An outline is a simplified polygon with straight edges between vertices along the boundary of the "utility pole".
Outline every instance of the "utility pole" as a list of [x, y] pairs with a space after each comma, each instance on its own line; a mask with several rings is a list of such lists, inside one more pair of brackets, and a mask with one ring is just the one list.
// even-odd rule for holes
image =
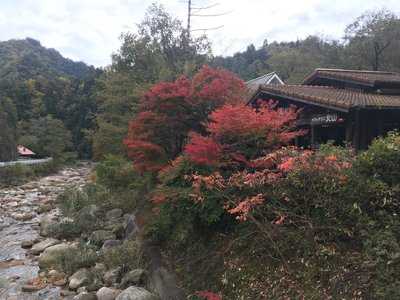
[[198, 12], [207, 11], [219, 5], [219, 3], [215, 3], [207, 6], [197, 7], [193, 7], [193, 1], [191, 0], [186, 0], [185, 3], [187, 3], [187, 24], [188, 38], [190, 38], [190, 36], [191, 32], [196, 31], [207, 31], [219, 29], [223, 27], [223, 25], [217, 26], [218, 27], [205, 28], [201, 28], [193, 29], [191, 24], [193, 17], [217, 17], [226, 15], [230, 13], [231, 12], [221, 12], [223, 13], [206, 14], [208, 13], [202, 14]]

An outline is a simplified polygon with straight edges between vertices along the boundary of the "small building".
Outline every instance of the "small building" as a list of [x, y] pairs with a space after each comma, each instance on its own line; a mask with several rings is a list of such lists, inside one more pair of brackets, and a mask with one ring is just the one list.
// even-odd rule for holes
[[317, 69], [306, 77], [302, 85], [284, 85], [262, 84], [255, 89], [250, 98], [249, 105], [257, 106], [257, 99], [270, 100], [276, 100], [281, 108], [293, 105], [302, 109], [298, 123], [298, 127], [308, 129], [308, 134], [295, 142], [300, 146], [315, 147], [332, 139], [338, 145], [348, 143], [357, 149], [365, 149], [375, 137], [382, 135], [391, 130], [400, 128], [400, 74], [391, 72], [365, 71], [330, 69]]
[[20, 158], [33, 158], [36, 154], [32, 151], [24, 146], [20, 145], [17, 146], [17, 151]]

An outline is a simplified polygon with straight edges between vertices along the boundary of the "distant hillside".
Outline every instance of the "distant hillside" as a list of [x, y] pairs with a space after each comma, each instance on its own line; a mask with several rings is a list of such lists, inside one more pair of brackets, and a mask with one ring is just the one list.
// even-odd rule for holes
[[54, 49], [49, 49], [42, 46], [39, 41], [29, 38], [22, 40], [12, 40], [0, 42], [0, 79], [30, 79], [39, 75], [48, 78], [56, 76], [74, 77], [80, 79], [87, 77], [90, 74], [94, 72], [94, 68], [88, 66], [82, 62], [75, 62], [62, 56], [59, 52]]
[[[3, 145], [22, 143], [40, 155], [45, 156], [55, 156], [63, 152], [77, 152], [82, 156], [90, 156], [90, 145], [85, 139], [85, 131], [92, 126], [93, 115], [97, 108], [93, 95], [97, 76], [102, 72], [82, 62], [75, 62], [62, 56], [58, 51], [43, 47], [40, 42], [30, 38], [22, 40], [11, 40], [0, 43], [0, 100], [10, 112], [15, 111], [15, 117], [10, 118], [10, 113], [0, 115], [0, 124], [7, 124], [7, 128], [0, 133], [0, 140], [9, 141]], [[52, 153], [55, 149], [57, 153]], [[8, 155], [10, 159], [13, 155]]]

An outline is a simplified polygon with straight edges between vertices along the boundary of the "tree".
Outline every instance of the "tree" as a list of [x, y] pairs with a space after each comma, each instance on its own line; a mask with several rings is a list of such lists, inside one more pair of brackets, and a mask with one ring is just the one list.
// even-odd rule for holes
[[400, 36], [400, 19], [392, 12], [385, 10], [379, 10], [381, 11], [369, 12], [364, 14], [357, 18], [355, 22], [347, 26], [345, 31], [348, 44], [348, 50], [350, 54], [351, 60], [356, 62], [358, 68], [370, 68], [375, 71], [389, 66], [385, 66], [385, 59], [389, 53], [397, 53], [397, 61], [400, 57], [398, 51]]
[[113, 55], [113, 66], [118, 70], [128, 71], [135, 75], [136, 82], [155, 82], [159, 80], [168, 80], [175, 79], [178, 74], [190, 74], [207, 61], [210, 50], [209, 42], [205, 36], [197, 38], [191, 38], [187, 33], [180, 20], [174, 18], [160, 5], [152, 4], [147, 11], [144, 20], [138, 25], [138, 29], [136, 33], [128, 32], [121, 35], [122, 43], [119, 52]]
[[16, 152], [17, 148], [16, 141], [17, 137], [16, 133], [17, 115], [16, 107], [10, 99], [6, 98], [2, 98], [0, 101], [0, 155], [0, 161], [8, 161], [16, 159], [17, 154]]
[[56, 119], [49, 115], [47, 116], [36, 120], [32, 120], [28, 122], [21, 122], [19, 126], [20, 137], [18, 142], [30, 148], [38, 155], [42, 157], [47, 157], [60, 158], [64, 152], [71, 151], [72, 149], [72, 140], [71, 133], [66, 129], [61, 120]]
[[186, 77], [182, 77], [173, 82], [162, 82], [155, 85], [142, 97], [138, 114], [130, 123], [127, 137], [125, 141], [129, 155], [138, 169], [150, 171], [157, 171], [167, 163], [181, 153], [190, 131], [194, 130], [200, 132], [204, 131], [204, 123], [209, 113], [227, 103], [235, 104], [241, 101], [245, 91], [244, 83], [231, 73], [221, 69], [215, 69], [205, 66], [191, 80]]

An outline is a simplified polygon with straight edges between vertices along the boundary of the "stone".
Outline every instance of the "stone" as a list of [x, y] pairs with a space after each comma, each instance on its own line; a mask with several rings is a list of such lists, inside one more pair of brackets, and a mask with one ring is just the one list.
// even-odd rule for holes
[[63, 279], [56, 280], [52, 282], [54, 284], [52, 285], [59, 286], [65, 286], [67, 284], [67, 280], [65, 278], [61, 278]]
[[120, 277], [121, 272], [121, 268], [119, 267], [110, 270], [105, 273], [103, 277], [104, 283], [107, 285], [105, 286], [110, 286], [115, 285], [118, 281]]
[[94, 293], [90, 293], [84, 292], [83, 293], [79, 293], [79, 294], [73, 297], [73, 300], [97, 300], [97, 298], [95, 294]]
[[125, 226], [122, 224], [114, 224], [111, 228], [112, 232], [115, 234], [118, 239], [123, 239], [125, 236]]
[[112, 220], [120, 218], [123, 214], [123, 213], [122, 209], [116, 208], [111, 210], [106, 213], [106, 219], [108, 220]]
[[120, 290], [110, 288], [106, 287], [103, 287], [97, 291], [96, 295], [98, 300], [115, 300], [116, 298], [121, 292]]
[[86, 286], [81, 286], [83, 287], [80, 287], [76, 290], [78, 294], [85, 293], [87, 293], [88, 292]]
[[100, 210], [99, 209], [96, 205], [92, 204], [90, 205], [85, 207], [80, 210], [78, 214], [78, 218], [85, 218], [89, 217], [95, 219], [99, 213]]
[[133, 270], [124, 275], [121, 281], [121, 286], [122, 288], [126, 288], [133, 285], [133, 286], [137, 286], [144, 285], [146, 280], [146, 271], [142, 269], [137, 269]]
[[36, 210], [36, 211], [38, 214], [42, 214], [48, 212], [52, 210], [52, 205], [48, 204], [41, 204]]
[[60, 296], [64, 297], [68, 297], [76, 295], [77, 294], [73, 291], [67, 290], [61, 290], [60, 292]]
[[89, 271], [85, 268], [82, 268], [77, 271], [72, 275], [69, 278], [69, 289], [74, 290], [75, 290], [81, 287], [90, 283], [91, 279], [91, 275]]
[[58, 259], [60, 255], [68, 251], [70, 251], [76, 249], [76, 246], [65, 243], [61, 243], [47, 248], [41, 254], [38, 260], [40, 269], [41, 268], [46, 268], [51, 267], [51, 266], [56, 264]]
[[92, 233], [89, 238], [90, 242], [101, 247], [105, 240], [115, 240], [115, 234], [110, 231], [102, 230], [97, 230], [93, 232]]
[[24, 241], [21, 243], [21, 247], [24, 249], [27, 249], [32, 247], [34, 243], [34, 241]]
[[30, 293], [38, 291], [44, 288], [45, 286], [32, 285], [26, 284], [21, 287], [21, 290], [24, 292]]
[[42, 216], [40, 220], [40, 235], [45, 237], [49, 235], [51, 225], [54, 224], [55, 221], [53, 216], [48, 214], [43, 216]]
[[38, 255], [43, 252], [46, 248], [59, 244], [60, 242], [59, 240], [52, 238], [48, 238], [34, 245], [33, 246], [31, 249], [31, 253], [34, 255]]
[[141, 287], [129, 287], [123, 291], [117, 296], [116, 300], [159, 300], [159, 298], [145, 289]]
[[122, 244], [122, 241], [118, 240], [107, 240], [103, 242], [102, 250], [106, 250], [110, 248], [112, 248], [118, 246]]
[[131, 240], [135, 239], [137, 232], [138, 234], [139, 229], [136, 223], [135, 216], [133, 215], [128, 215], [125, 224], [125, 234], [124, 238], [129, 240], [133, 239]]
[[34, 216], [35, 215], [29, 212], [25, 213], [16, 213], [11, 216], [16, 220], [21, 221], [26, 221], [31, 220]]

